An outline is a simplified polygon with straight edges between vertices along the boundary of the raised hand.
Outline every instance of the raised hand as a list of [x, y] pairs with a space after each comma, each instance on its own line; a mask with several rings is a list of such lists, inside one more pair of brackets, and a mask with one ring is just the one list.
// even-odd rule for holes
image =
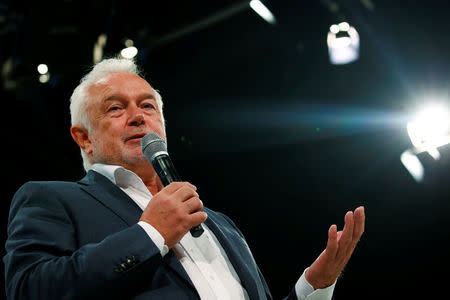
[[362, 206], [357, 208], [354, 212], [350, 211], [346, 213], [344, 229], [338, 232], [336, 225], [332, 225], [329, 229], [328, 236], [328, 240], [326, 248], [308, 269], [305, 275], [308, 282], [312, 285], [314, 289], [323, 288], [327, 287], [333, 284], [336, 280], [349, 260], [356, 246], [364, 231], [365, 219], [364, 207]]

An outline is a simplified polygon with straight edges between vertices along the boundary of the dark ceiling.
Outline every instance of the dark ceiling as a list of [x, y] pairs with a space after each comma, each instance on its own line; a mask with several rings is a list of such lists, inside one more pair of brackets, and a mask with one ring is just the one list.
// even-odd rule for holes
[[[8, 1], [0, 3], [0, 62], [2, 70], [1, 97], [5, 104], [6, 190], [3, 207], [3, 239], [5, 239], [9, 203], [15, 191], [27, 180], [75, 180], [83, 176], [79, 151], [69, 135], [70, 121], [68, 107], [70, 94], [92, 63], [93, 46], [100, 34], [107, 34], [105, 56], [117, 55], [126, 39], [132, 39], [139, 50], [137, 59], [147, 79], [163, 95], [170, 153], [182, 177], [196, 184], [204, 204], [229, 215], [244, 232], [276, 299], [288, 293], [303, 270], [312, 263], [326, 245], [328, 227], [335, 222], [341, 229], [346, 211], [364, 204], [367, 216], [366, 231], [335, 291], [335, 299], [402, 299], [412, 290], [415, 296], [440, 294], [449, 269], [450, 206], [449, 202], [450, 148], [441, 148], [441, 159], [435, 162], [427, 153], [419, 156], [425, 168], [424, 182], [416, 183], [399, 161], [400, 154], [411, 146], [404, 125], [417, 107], [430, 101], [442, 101], [449, 104], [450, 50], [449, 1], [331, 0], [327, 1], [275, 0], [264, 2], [278, 20], [275, 26], [265, 22], [242, 1], [76, 1]], [[348, 65], [334, 66], [329, 63], [326, 36], [329, 26], [344, 19], [355, 27], [361, 38], [360, 59]], [[43, 62], [49, 66], [51, 81], [45, 84], [39, 83], [36, 65]]]

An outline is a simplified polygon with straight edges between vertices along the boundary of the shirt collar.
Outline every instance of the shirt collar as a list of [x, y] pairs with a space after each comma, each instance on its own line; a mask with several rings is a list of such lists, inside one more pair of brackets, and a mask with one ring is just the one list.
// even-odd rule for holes
[[110, 165], [99, 163], [95, 163], [92, 167], [93, 170], [103, 175], [116, 185], [122, 188], [133, 188], [139, 190], [139, 191], [149, 195], [150, 197], [152, 196], [140, 177], [135, 173], [121, 166], [115, 165]]

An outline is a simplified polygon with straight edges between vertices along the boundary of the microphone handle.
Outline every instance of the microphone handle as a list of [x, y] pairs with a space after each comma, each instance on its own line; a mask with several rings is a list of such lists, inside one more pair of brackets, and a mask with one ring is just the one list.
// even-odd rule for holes
[[[156, 156], [152, 160], [152, 164], [162, 183], [165, 186], [169, 185], [172, 182], [178, 182], [182, 181], [175, 168], [169, 156], [165, 154]], [[201, 236], [204, 230], [200, 223], [199, 225], [195, 226], [191, 228], [190, 232], [193, 237], [197, 237]]]

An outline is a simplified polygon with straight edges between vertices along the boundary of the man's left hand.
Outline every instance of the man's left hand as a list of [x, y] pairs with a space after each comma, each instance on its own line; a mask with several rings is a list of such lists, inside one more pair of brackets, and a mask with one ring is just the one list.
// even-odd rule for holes
[[350, 258], [360, 238], [364, 231], [365, 221], [364, 207], [362, 206], [356, 209], [354, 213], [350, 211], [346, 213], [344, 229], [338, 232], [336, 225], [332, 225], [329, 229], [328, 236], [328, 240], [326, 248], [311, 266], [307, 269], [305, 276], [307, 281], [312, 285], [314, 289], [325, 288], [333, 284], [340, 274]]

